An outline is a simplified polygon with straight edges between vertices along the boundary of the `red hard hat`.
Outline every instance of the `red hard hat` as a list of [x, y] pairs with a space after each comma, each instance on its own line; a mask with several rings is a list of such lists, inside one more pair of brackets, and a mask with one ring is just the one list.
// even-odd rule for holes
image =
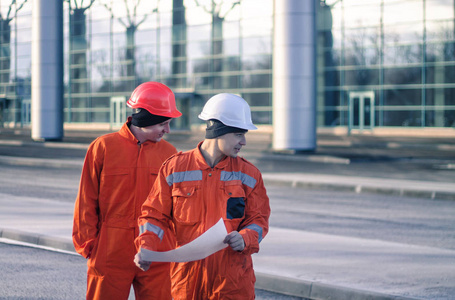
[[176, 106], [174, 93], [166, 85], [156, 82], [145, 82], [140, 85], [133, 91], [129, 100], [127, 101], [127, 105], [132, 108], [140, 108], [145, 109], [152, 114], [165, 117], [176, 118], [181, 116], [183, 114], [177, 110]]

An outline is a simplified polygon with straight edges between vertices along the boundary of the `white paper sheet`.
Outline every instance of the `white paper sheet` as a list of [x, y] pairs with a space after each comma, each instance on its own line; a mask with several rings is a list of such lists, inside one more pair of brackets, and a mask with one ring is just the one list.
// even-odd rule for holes
[[222, 217], [217, 223], [200, 236], [191, 242], [176, 249], [163, 252], [159, 252], [142, 249], [140, 251], [142, 260], [154, 262], [188, 262], [202, 259], [228, 246], [223, 241], [227, 234], [227, 231]]

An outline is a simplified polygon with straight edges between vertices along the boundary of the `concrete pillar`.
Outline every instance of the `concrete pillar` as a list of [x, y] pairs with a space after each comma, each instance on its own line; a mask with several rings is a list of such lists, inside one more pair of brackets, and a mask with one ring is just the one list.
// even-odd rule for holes
[[63, 1], [47, 0], [34, 0], [33, 4], [32, 21], [32, 102], [31, 107], [32, 139], [41, 141], [48, 140], [60, 140], [63, 136]]
[[312, 151], [316, 149], [316, 4], [317, 0], [274, 0], [274, 7], [275, 14], [274, 19], [273, 66], [273, 149], [277, 151]]

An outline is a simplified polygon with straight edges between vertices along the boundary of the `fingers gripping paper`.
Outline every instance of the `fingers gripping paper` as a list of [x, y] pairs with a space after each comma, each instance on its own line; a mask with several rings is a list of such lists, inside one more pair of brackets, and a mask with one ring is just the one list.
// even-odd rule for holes
[[142, 260], [154, 262], [188, 262], [202, 259], [228, 246], [223, 241], [227, 234], [227, 231], [222, 217], [217, 223], [200, 236], [191, 242], [173, 250], [162, 252], [151, 251], [141, 248], [140, 253]]

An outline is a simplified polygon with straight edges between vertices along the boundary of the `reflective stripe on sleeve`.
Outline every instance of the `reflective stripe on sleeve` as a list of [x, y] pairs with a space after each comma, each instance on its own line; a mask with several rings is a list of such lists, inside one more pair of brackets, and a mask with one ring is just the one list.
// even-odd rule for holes
[[155, 225], [149, 223], [145, 223], [139, 227], [140, 235], [144, 233], [145, 231], [149, 231], [155, 233], [160, 239], [161, 240], [163, 239], [164, 231], [159, 227]]
[[198, 181], [202, 180], [202, 171], [200, 170], [193, 170], [195, 171], [176, 172], [171, 174], [166, 177], [166, 180], [169, 186], [172, 186], [172, 184], [177, 183], [189, 181]]
[[230, 181], [239, 180], [244, 184], [253, 189], [255, 187], [256, 183], [256, 179], [246, 174], [239, 171], [240, 172], [233, 172], [221, 171], [221, 181]]
[[255, 231], [258, 232], [258, 242], [259, 244], [262, 240], [262, 234], [263, 232], [262, 227], [259, 226], [255, 224], [252, 224], [247, 226], [243, 229], [250, 229]]

